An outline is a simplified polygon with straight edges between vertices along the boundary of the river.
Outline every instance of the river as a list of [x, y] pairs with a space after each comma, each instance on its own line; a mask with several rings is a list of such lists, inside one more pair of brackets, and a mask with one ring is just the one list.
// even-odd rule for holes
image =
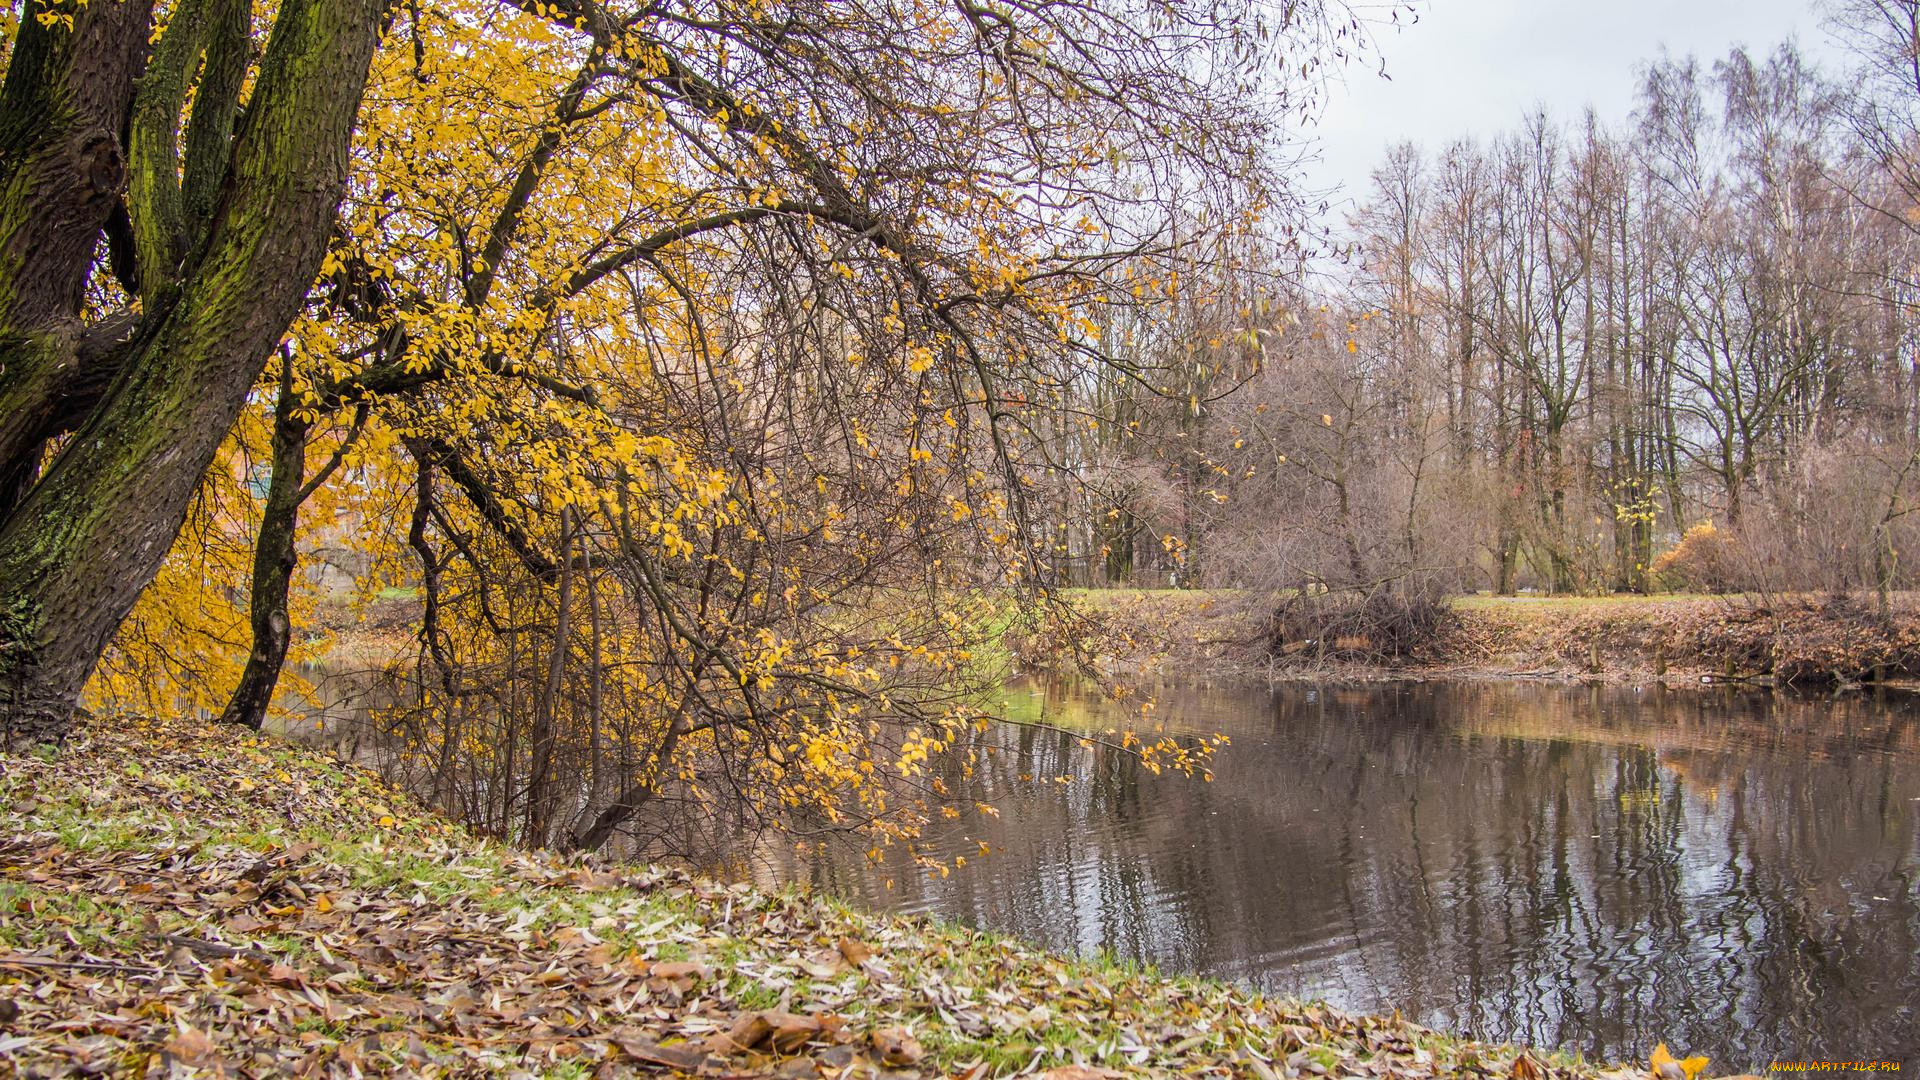
[[1644, 1060], [1656, 1042], [1713, 1058], [1710, 1075], [1762, 1070], [1773, 1059], [1903, 1059], [1911, 1072], [1920, 1058], [1920, 695], [1895, 692], [1834, 697], [1486, 682], [1159, 689], [1153, 713], [1173, 731], [1227, 734], [1211, 782], [1149, 773], [1124, 754], [1084, 748], [1072, 731], [1126, 724], [1126, 715], [1081, 684], [1023, 682], [1008, 690], [1009, 715], [1070, 728], [1066, 733], [1007, 723], [986, 736], [997, 752], [969, 779], [946, 777], [966, 795], [1000, 807], [999, 818], [970, 815], [932, 827], [928, 847], [943, 854], [992, 853], [941, 879], [832, 848], [786, 864], [786, 873], [869, 906], [936, 915], [1063, 948], [1236, 980], [1358, 1011], [1393, 1011], [1432, 1026], [1487, 1039], [1553, 1045], [1604, 1061]]

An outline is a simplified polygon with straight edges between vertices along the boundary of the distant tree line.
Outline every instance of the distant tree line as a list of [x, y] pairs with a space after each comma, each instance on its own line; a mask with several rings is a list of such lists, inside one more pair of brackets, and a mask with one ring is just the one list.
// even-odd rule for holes
[[1666, 56], [1644, 66], [1637, 108], [1625, 124], [1531, 114], [1498, 139], [1389, 149], [1340, 238], [1341, 259], [1298, 260], [1270, 278], [1198, 291], [1215, 299], [1148, 328], [1115, 323], [1106, 332], [1182, 385], [1093, 381], [1059, 426], [1052, 547], [1056, 575], [1073, 583], [1365, 588], [1415, 578], [1451, 587], [1584, 593], [1682, 588], [1886, 589], [1913, 584], [1920, 475], [1920, 248], [1919, 48], [1915, 4], [1878, 0], [1833, 9], [1831, 25], [1860, 63], [1839, 80], [1788, 43], [1763, 56], [1737, 48], [1713, 64]]

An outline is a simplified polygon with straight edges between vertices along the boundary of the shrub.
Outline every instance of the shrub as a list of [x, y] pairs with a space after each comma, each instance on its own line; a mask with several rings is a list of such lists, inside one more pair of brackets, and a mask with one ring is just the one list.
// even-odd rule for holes
[[1676, 544], [1656, 558], [1652, 569], [1663, 585], [1702, 592], [1729, 592], [1738, 587], [1738, 543], [1731, 535], [1717, 529], [1710, 518], [1688, 528]]

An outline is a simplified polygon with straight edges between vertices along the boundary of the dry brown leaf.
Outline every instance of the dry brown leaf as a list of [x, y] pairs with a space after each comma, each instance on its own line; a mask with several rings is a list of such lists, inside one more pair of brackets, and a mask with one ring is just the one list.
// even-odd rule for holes
[[772, 1026], [771, 1043], [778, 1052], [789, 1053], [799, 1048], [822, 1031], [822, 1023], [819, 1017], [772, 1011], [759, 1014]]
[[753, 1050], [765, 1045], [780, 1053], [791, 1053], [817, 1036], [838, 1030], [843, 1023], [838, 1017], [824, 1018], [775, 1010], [764, 1010], [741, 1015], [727, 1032], [715, 1034], [707, 1043], [710, 1051], [723, 1054]]
[[[648, 900], [607, 897], [617, 919], [674, 930], [611, 949], [596, 927], [532, 922], [556, 892], [571, 897], [591, 882], [543, 855], [484, 847], [410, 810], [388, 840], [472, 879], [471, 897], [420, 896], [413, 882], [371, 883], [324, 848], [262, 852], [223, 839], [236, 821], [268, 833], [288, 822], [323, 823], [348, 842], [365, 823], [370, 786], [319, 755], [267, 753], [224, 730], [181, 722], [158, 734], [94, 727], [58, 759], [7, 761], [54, 800], [6, 823], [0, 844], [31, 890], [0, 910], [0, 931], [39, 933], [48, 915], [34, 894], [111, 896], [129, 907], [114, 946], [56, 942], [11, 967], [0, 957], [0, 1075], [234, 1070], [242, 1061], [248, 1074], [499, 1075], [534, 1061], [555, 1065], [610, 1051], [612, 1071], [728, 1073], [714, 1054], [740, 1055], [732, 1072], [800, 1078], [926, 1066], [926, 1052], [905, 1025], [984, 1046], [1002, 1016], [1101, 1032], [1129, 1029], [1143, 1074], [1249, 1075], [1263, 1080], [1310, 1071], [1309, 1050], [1325, 1048], [1340, 1057], [1332, 1076], [1391, 1075], [1430, 1080], [1457, 1067], [1451, 1041], [1416, 1048], [1404, 1024], [1312, 1006], [1260, 1006], [1231, 988], [1118, 975], [1064, 978], [1060, 958], [1011, 941], [998, 946], [997, 990], [1008, 1000], [991, 1006], [954, 984], [947, 932], [912, 923], [852, 916], [826, 900], [715, 884], [676, 870], [636, 866], [621, 871], [623, 884], [673, 905], [677, 917], [658, 923]], [[68, 813], [59, 792], [80, 792], [99, 813], [143, 815], [153, 838], [142, 847], [75, 848], [43, 814]], [[758, 971], [793, 971], [803, 960], [836, 970], [835, 986], [793, 984], [793, 1000], [814, 1008], [858, 1006], [864, 1018], [856, 1031], [840, 1015], [741, 1010]], [[639, 958], [654, 947], [707, 949], [717, 926], [741, 946], [740, 969], [684, 959], [651, 965]], [[285, 767], [295, 779], [275, 781], [284, 805], [228, 797], [237, 776]], [[1596, 1079], [1592, 1069], [1547, 1070], [1538, 1057], [1498, 1080]], [[1223, 1047], [1257, 1045], [1285, 1056], [1271, 1071]], [[193, 942], [191, 963], [166, 969], [166, 937]], [[1059, 1080], [1117, 1076], [1094, 1066], [1061, 1067], [1043, 1075]], [[954, 1066], [963, 1080], [990, 1074], [971, 1061]], [[152, 918], [157, 910], [172, 916], [166, 933]], [[1648, 1080], [1645, 1068], [1610, 1080]], [[838, 979], [855, 964], [865, 979]], [[34, 992], [5, 994], [23, 979]]]
[[801, 970], [814, 977], [828, 979], [836, 977], [848, 966], [840, 954], [833, 950], [821, 950], [809, 956], [799, 959], [798, 964]]
[[904, 1027], [894, 1026], [875, 1030], [871, 1035], [871, 1040], [883, 1063], [891, 1067], [901, 1067], [913, 1065], [925, 1056], [924, 1048]]
[[837, 946], [838, 951], [848, 964], [857, 967], [863, 966], [872, 954], [871, 949], [862, 942], [849, 938], [843, 937], [838, 941]]
[[190, 1026], [183, 1026], [163, 1045], [162, 1052], [185, 1065], [202, 1067], [214, 1064], [218, 1058], [218, 1050], [212, 1039], [204, 1032]]
[[689, 1071], [697, 1069], [706, 1061], [706, 1055], [696, 1048], [684, 1045], [664, 1046], [647, 1039], [629, 1034], [614, 1033], [611, 1038], [627, 1055], [641, 1062]]
[[723, 1033], [716, 1033], [708, 1042], [709, 1050], [718, 1053], [733, 1053], [755, 1049], [772, 1033], [773, 1027], [764, 1012], [754, 1012], [739, 1017], [729, 1030]]
[[653, 965], [649, 971], [652, 976], [669, 981], [692, 980], [699, 980], [707, 974], [706, 968], [700, 963], [688, 961], [672, 961]]

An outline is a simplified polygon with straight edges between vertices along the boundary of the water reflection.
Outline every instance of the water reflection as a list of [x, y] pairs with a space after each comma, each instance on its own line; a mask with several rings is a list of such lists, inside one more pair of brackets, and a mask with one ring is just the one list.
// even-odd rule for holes
[[[1125, 756], [1083, 749], [1072, 735], [1004, 726], [982, 737], [997, 752], [972, 779], [946, 778], [1004, 813], [947, 824], [936, 841], [962, 854], [984, 839], [995, 854], [944, 880], [870, 867], [849, 853], [829, 851], [783, 871], [873, 905], [949, 916], [1064, 948], [1112, 953], [1370, 1011], [1399, 1008], [1413, 1020], [1489, 1038], [1557, 1044], [1604, 1060], [1643, 1059], [1657, 1040], [1713, 1056], [1714, 1073], [1763, 1068], [1771, 1058], [1920, 1059], [1920, 723], [1920, 701], [1908, 696], [1813, 699], [1536, 685], [1427, 683], [1330, 689], [1161, 690], [1157, 712], [1178, 728], [1231, 735], [1211, 784], [1148, 774]], [[1012, 706], [1070, 726], [1116, 720], [1084, 689], [1059, 682], [1013, 689]]]

